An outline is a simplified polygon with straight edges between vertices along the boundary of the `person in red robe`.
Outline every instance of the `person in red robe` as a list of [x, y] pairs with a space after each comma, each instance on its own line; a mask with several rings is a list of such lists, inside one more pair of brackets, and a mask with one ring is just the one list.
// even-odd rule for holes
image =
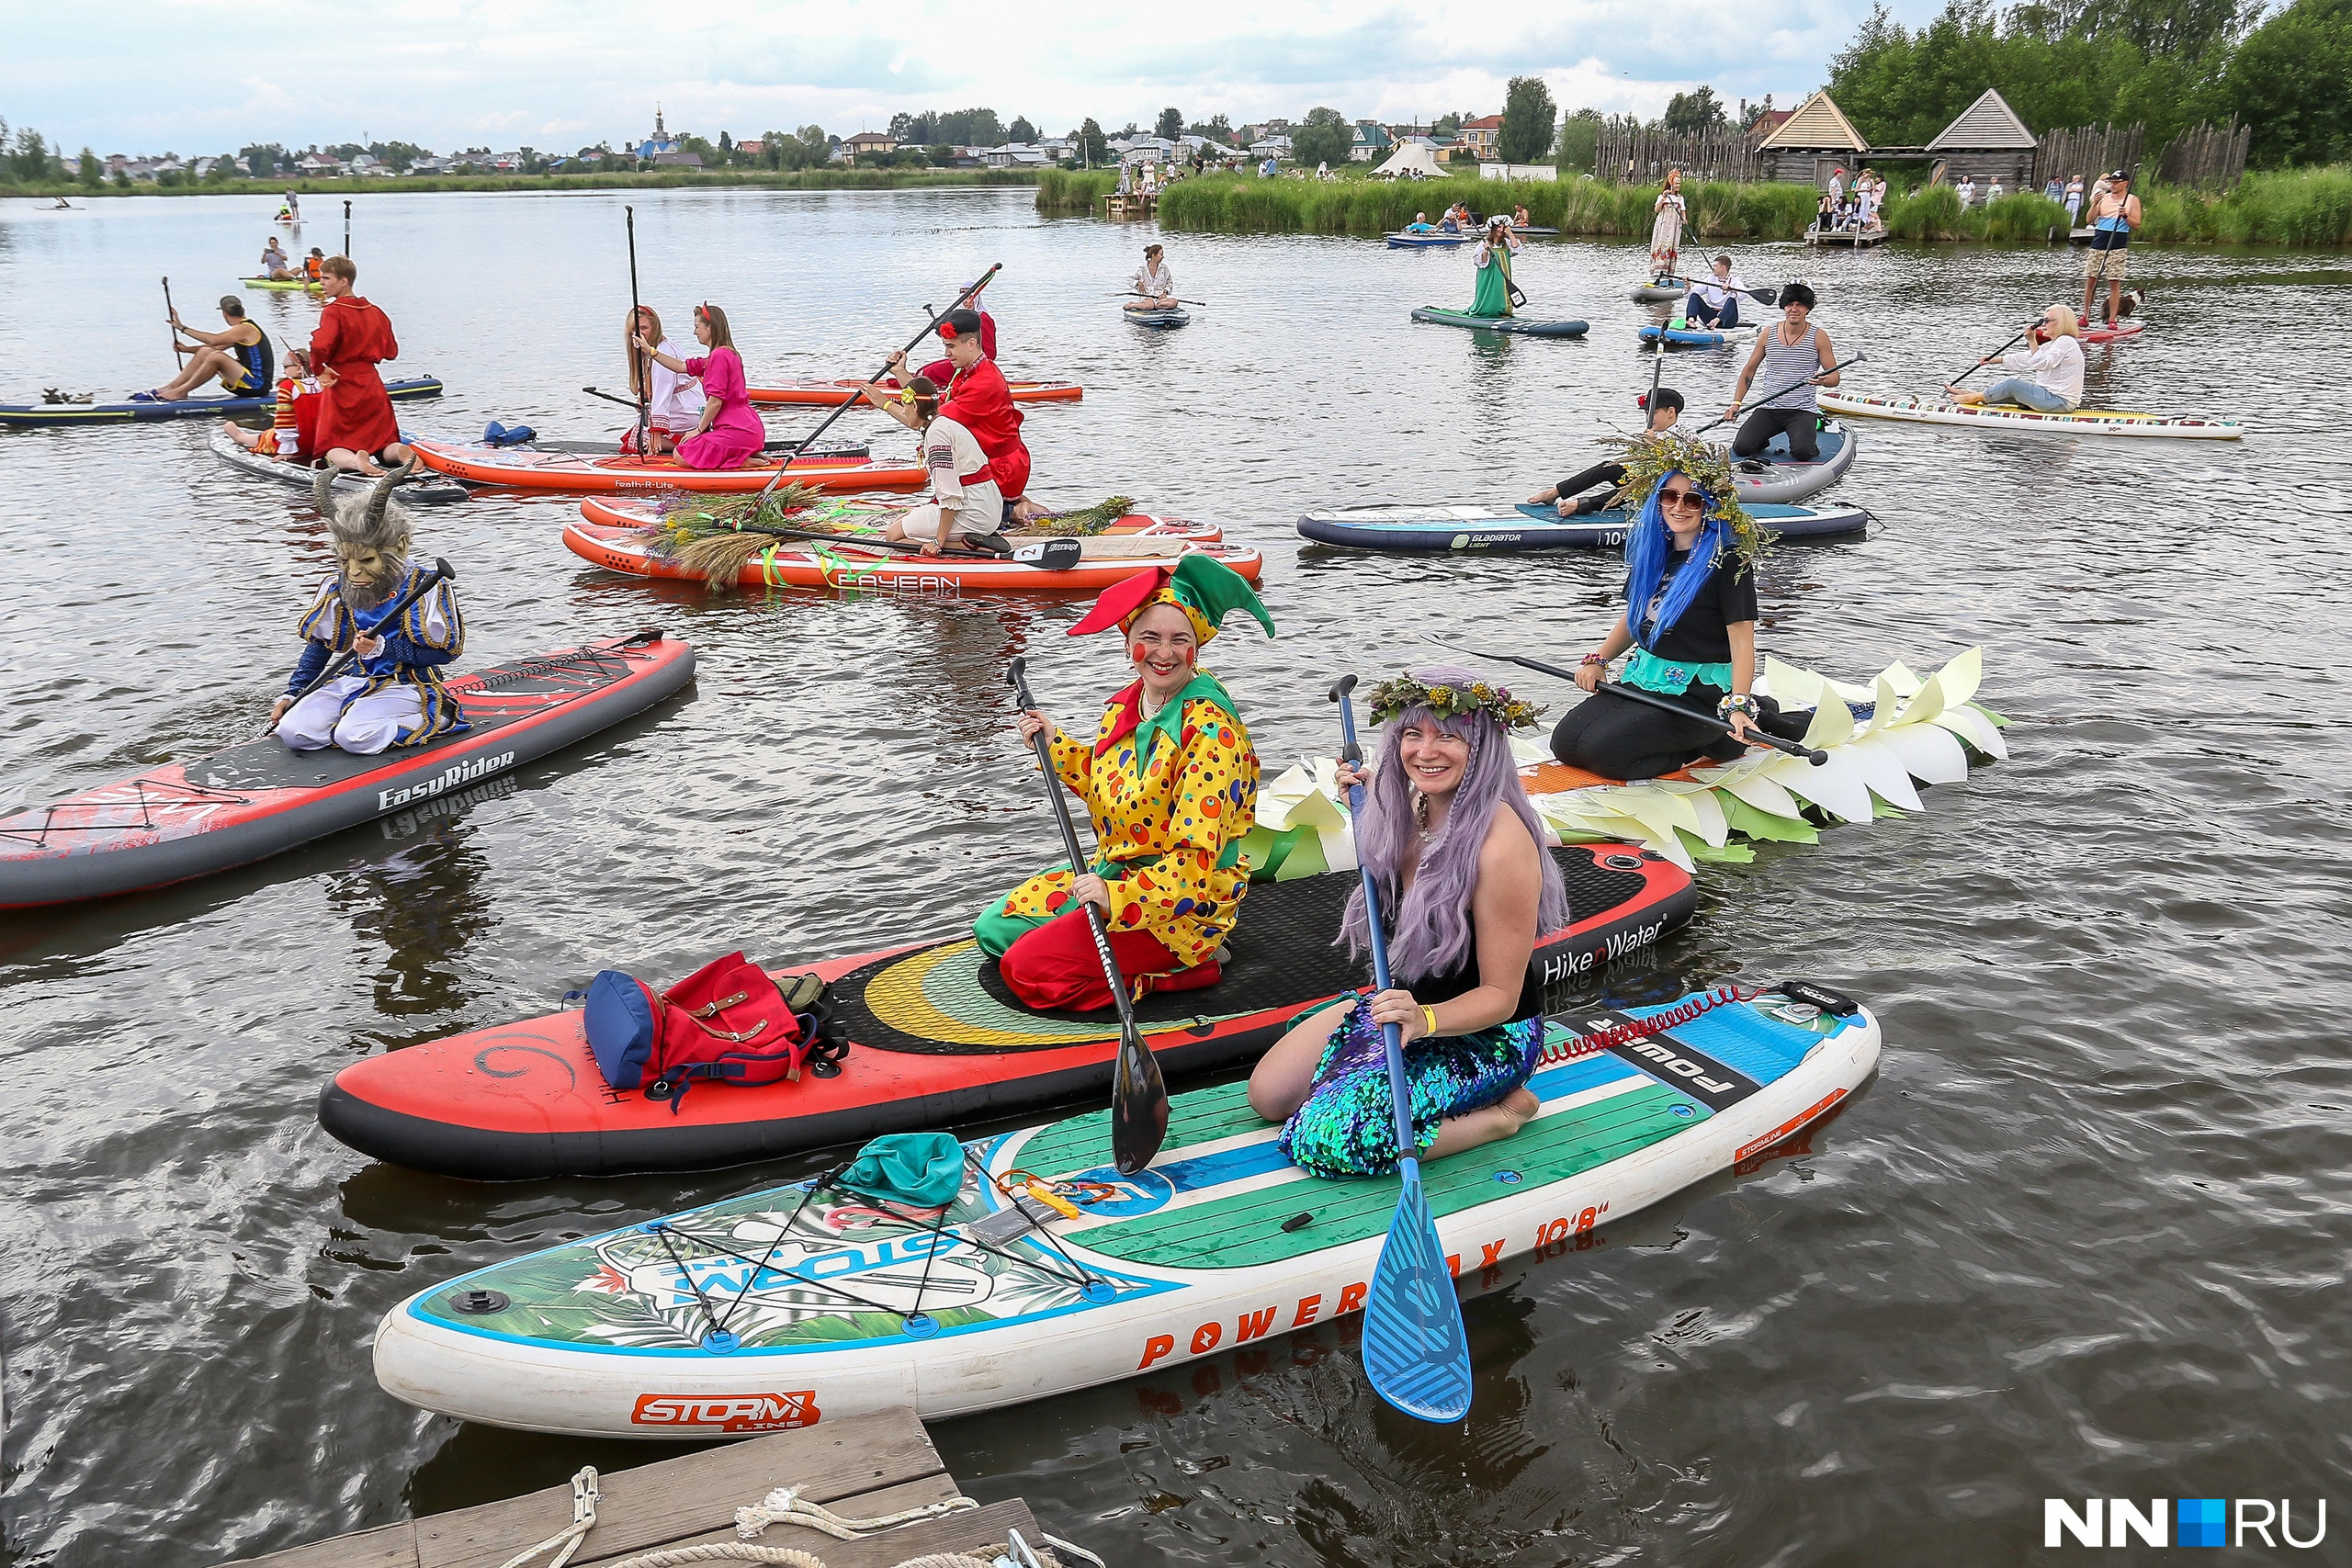
[[316, 447], [310, 448], [331, 466], [374, 476], [407, 461], [411, 453], [401, 442], [396, 414], [376, 366], [397, 357], [400, 349], [386, 313], [355, 293], [356, 267], [346, 256], [327, 257], [321, 267], [325, 306], [311, 344], [311, 362], [322, 391]]
[[[1025, 500], [1025, 489], [1031, 474], [1031, 457], [1019, 433], [1023, 418], [1012, 400], [1005, 378], [993, 361], [984, 356], [983, 323], [979, 311], [959, 307], [942, 317], [936, 330], [946, 344], [952, 373], [938, 413], [961, 424], [969, 431], [989, 460], [990, 474], [1006, 499], [1009, 520], [1025, 524], [1036, 511]], [[914, 412], [899, 404], [886, 404], [886, 412], [914, 429]], [[907, 370], [903, 354], [892, 360], [892, 369], [903, 379]]]

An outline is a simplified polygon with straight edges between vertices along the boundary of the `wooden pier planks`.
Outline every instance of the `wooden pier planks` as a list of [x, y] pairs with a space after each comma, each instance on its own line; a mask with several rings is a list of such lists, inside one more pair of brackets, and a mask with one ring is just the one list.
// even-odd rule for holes
[[[588, 1568], [650, 1550], [733, 1539], [733, 1510], [758, 1502], [775, 1487], [790, 1486], [844, 1517], [876, 1517], [957, 1495], [958, 1489], [912, 1411], [902, 1408], [752, 1439], [599, 1475], [598, 1521], [571, 1559], [571, 1568]], [[572, 1521], [572, 1494], [568, 1483], [514, 1498], [378, 1528], [255, 1558], [222, 1568], [493, 1568]], [[758, 1544], [810, 1551], [831, 1568], [887, 1568], [915, 1556], [1000, 1544], [1013, 1529], [1035, 1545], [1041, 1535], [1025, 1504], [1016, 1498], [845, 1542], [802, 1526], [771, 1525]]]

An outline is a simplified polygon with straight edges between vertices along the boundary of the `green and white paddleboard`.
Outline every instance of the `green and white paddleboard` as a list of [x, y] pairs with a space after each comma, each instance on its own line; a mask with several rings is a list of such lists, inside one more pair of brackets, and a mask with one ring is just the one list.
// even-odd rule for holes
[[[378, 1379], [394, 1395], [432, 1411], [506, 1427], [582, 1435], [698, 1438], [790, 1428], [902, 1404], [936, 1419], [1103, 1384], [1361, 1310], [1398, 1191], [1396, 1179], [1326, 1181], [1291, 1166], [1236, 1083], [1176, 1096], [1167, 1145], [1146, 1170], [1124, 1177], [1112, 1167], [1107, 1114], [1096, 1111], [967, 1144], [964, 1189], [945, 1210], [915, 1210], [807, 1183], [750, 1193], [495, 1266], [413, 1296], [386, 1314], [374, 1345]], [[1517, 1136], [1424, 1167], [1429, 1200], [1456, 1276], [1573, 1239], [1739, 1162], [1827, 1113], [1868, 1079], [1880, 1052], [1880, 1026], [1866, 1010], [1832, 1013], [1780, 991], [1724, 1003], [1664, 1031], [1541, 1066], [1530, 1082], [1544, 1109]], [[1589, 1032], [1669, 1011], [1657, 1008], [1553, 1020], [1547, 1053]], [[1009, 1190], [1046, 1191], [1075, 1219], [1029, 1196], [1015, 1209]]]

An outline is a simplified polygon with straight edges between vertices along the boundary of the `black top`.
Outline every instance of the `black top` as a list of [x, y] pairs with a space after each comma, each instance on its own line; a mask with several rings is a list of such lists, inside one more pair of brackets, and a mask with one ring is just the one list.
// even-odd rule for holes
[[[1754, 622], [1759, 617], [1753, 577], [1726, 552], [1717, 558], [1724, 563], [1711, 572], [1712, 581], [1702, 586], [1671, 628], [1646, 646], [1659, 659], [1688, 663], [1725, 663], [1733, 657], [1726, 628], [1733, 622]], [[1645, 625], [1692, 552], [1669, 551], [1657, 595], [1641, 615]]]
[[[1461, 964], [1447, 973], [1408, 983], [1405, 987], [1419, 1003], [1431, 1008], [1476, 989], [1481, 983], [1475, 935]], [[1518, 1003], [1508, 1022], [1538, 1016], [1543, 1010], [1543, 988], [1537, 977], [1538, 966], [1531, 960], [1523, 978]]]

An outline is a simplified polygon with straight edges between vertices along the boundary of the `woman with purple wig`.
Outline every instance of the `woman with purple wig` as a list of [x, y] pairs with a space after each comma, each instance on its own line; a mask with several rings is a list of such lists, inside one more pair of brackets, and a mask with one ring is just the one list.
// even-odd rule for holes
[[[1303, 1017], [1270, 1051], [1250, 1077], [1250, 1103], [1266, 1120], [1285, 1122], [1280, 1146], [1300, 1167], [1323, 1177], [1381, 1175], [1394, 1170], [1397, 1151], [1381, 1026], [1395, 1022], [1403, 1038], [1418, 1156], [1430, 1160], [1511, 1135], [1537, 1111], [1537, 1100], [1524, 1089], [1542, 1046], [1542, 987], [1529, 962], [1536, 937], [1568, 924], [1564, 882], [1517, 773], [1507, 731], [1534, 723], [1538, 711], [1459, 667], [1430, 667], [1385, 682], [1373, 695], [1373, 718], [1384, 725], [1372, 773], [1342, 764], [1340, 785], [1367, 784], [1366, 806], [1354, 838], [1389, 917], [1390, 990], [1353, 995]], [[1361, 886], [1350, 904], [1341, 933], [1357, 953], [1367, 953], [1369, 912]]]

